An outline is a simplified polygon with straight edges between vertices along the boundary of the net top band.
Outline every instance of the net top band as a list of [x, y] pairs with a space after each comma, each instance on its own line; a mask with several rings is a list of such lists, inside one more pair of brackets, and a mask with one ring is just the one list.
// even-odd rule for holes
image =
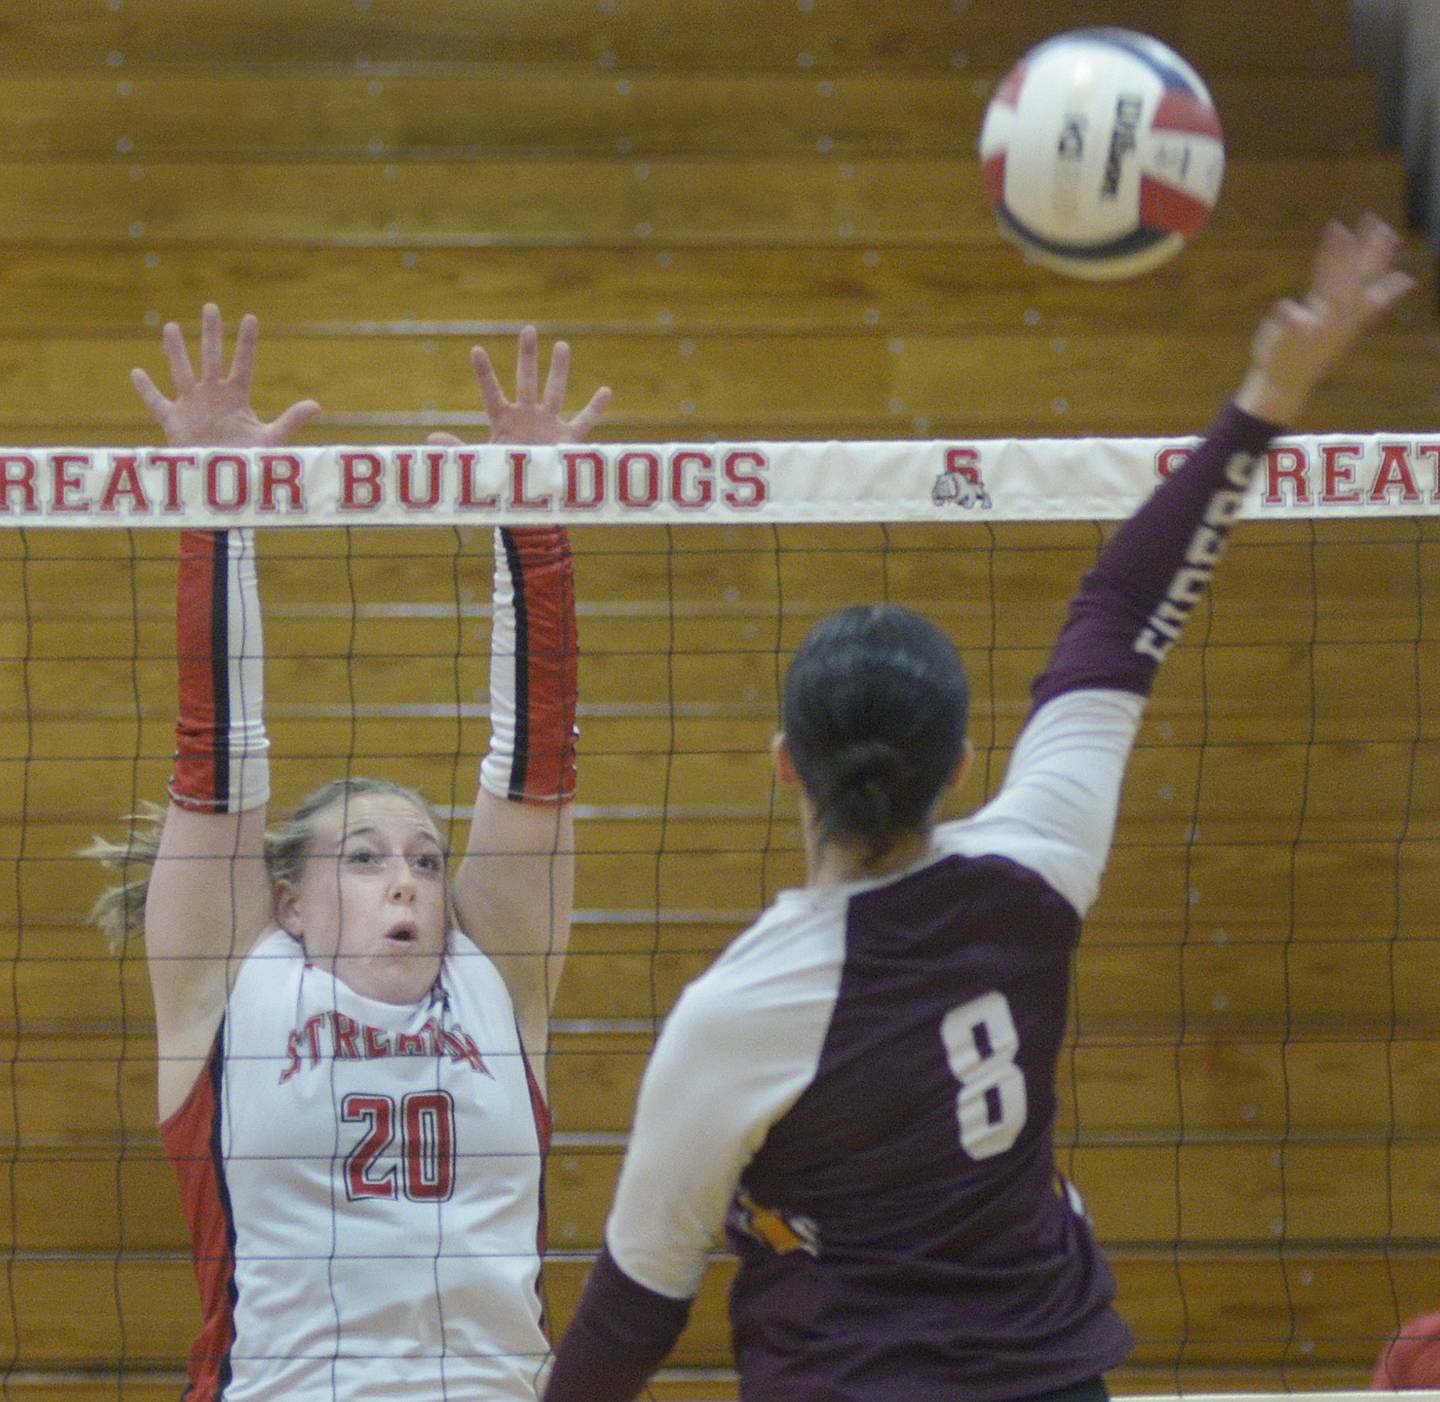
[[[1094, 438], [624, 444], [545, 447], [326, 446], [271, 449], [0, 447], [0, 527], [146, 527], [517, 525], [543, 521], [576, 524], [769, 524], [1069, 521], [1124, 519], [1195, 447], [1196, 438]], [[1291, 437], [1275, 440], [1239, 515], [1254, 519], [1325, 519], [1440, 515], [1440, 434], [1399, 433]]]

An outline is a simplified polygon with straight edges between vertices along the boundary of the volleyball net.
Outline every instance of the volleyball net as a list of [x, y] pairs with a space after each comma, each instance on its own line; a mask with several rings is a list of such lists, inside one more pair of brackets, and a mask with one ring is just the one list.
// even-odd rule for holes
[[[416, 782], [455, 821], [466, 816], [487, 734], [490, 526], [562, 520], [573, 526], [582, 646], [578, 909], [549, 1070], [557, 1134], [549, 1165], [548, 1305], [563, 1326], [599, 1243], [644, 1058], [677, 991], [803, 867], [794, 801], [773, 784], [768, 754], [787, 660], [816, 619], [845, 604], [887, 599], [923, 610], [956, 640], [971, 672], [976, 769], [946, 815], [973, 809], [996, 788], [1070, 594], [1100, 543], [1194, 443], [1180, 440], [294, 449], [265, 452], [0, 449], [0, 1013], [3, 1038], [6, 1390], [70, 1377], [64, 1396], [149, 1396], [185, 1358], [196, 1314], [184, 1226], [154, 1127], [154, 1029], [140, 951], [112, 954], [84, 917], [104, 878], [76, 852], [146, 800], [162, 801], [174, 744], [174, 527], [258, 526], [276, 805], [344, 772]], [[1440, 629], [1427, 603], [1440, 576], [1440, 435], [1285, 438], [1271, 449], [1216, 582], [1162, 672], [1129, 771], [1110, 870], [1075, 959], [1071, 1033], [1060, 1061], [1059, 1164], [1080, 1186], [1112, 1262], [1138, 1347], [1115, 1387], [1148, 1393], [1359, 1387], [1402, 1320], [1440, 1307], [1435, 1250], [1440, 1207], [1440, 736]], [[733, 1396], [724, 1296], [732, 1264], [719, 1255], [657, 1397]]]

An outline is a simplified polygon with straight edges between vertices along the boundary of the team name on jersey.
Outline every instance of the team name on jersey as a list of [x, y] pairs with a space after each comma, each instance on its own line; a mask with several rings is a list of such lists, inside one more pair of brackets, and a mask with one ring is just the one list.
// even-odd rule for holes
[[1172, 578], [1165, 598], [1153, 612], [1132, 645], [1134, 651], [1162, 663], [1178, 638], [1191, 610], [1206, 588], [1224, 548], [1230, 528], [1243, 505], [1245, 490], [1258, 460], [1253, 454], [1237, 453], [1230, 458], [1225, 471], [1227, 486], [1216, 490], [1209, 500], [1203, 521], [1197, 528], [1188, 546], [1184, 562]]
[[311, 1016], [303, 1025], [289, 1032], [279, 1084], [283, 1084], [302, 1069], [316, 1069], [326, 1060], [360, 1060], [393, 1057], [447, 1057], [453, 1063], [465, 1065], [494, 1079], [474, 1039], [459, 1024], [445, 1026], [432, 1017], [415, 1033], [392, 1033], [357, 1021], [335, 1010]]

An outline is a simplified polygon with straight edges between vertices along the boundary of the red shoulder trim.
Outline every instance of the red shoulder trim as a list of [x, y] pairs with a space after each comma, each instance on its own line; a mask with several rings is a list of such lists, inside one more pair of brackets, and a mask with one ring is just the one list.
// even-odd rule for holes
[[160, 1127], [162, 1140], [178, 1180], [182, 1205], [191, 1232], [193, 1265], [200, 1295], [203, 1324], [189, 1354], [187, 1402], [215, 1402], [231, 1377], [230, 1353], [235, 1334], [234, 1317], [238, 1292], [235, 1280], [235, 1235], [222, 1153], [221, 1122], [224, 1024], [222, 1020], [209, 1060], [182, 1105]]

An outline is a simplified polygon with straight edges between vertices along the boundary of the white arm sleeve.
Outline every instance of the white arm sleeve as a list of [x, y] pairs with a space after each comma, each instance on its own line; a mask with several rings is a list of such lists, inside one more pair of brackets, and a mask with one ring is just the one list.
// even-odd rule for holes
[[1038, 873], [1084, 916], [1095, 900], [1112, 841], [1125, 768], [1143, 714], [1144, 698], [1131, 692], [1095, 689], [1063, 693], [1040, 708], [1022, 731], [999, 794], [968, 821], [946, 825], [939, 836], [942, 844], [971, 855], [990, 853], [1005, 856]]
[[628, 1277], [656, 1292], [680, 1300], [697, 1294], [708, 1257], [743, 1172], [771, 1127], [813, 1079], [833, 1003], [833, 990], [813, 986], [802, 1005], [758, 1007], [733, 990], [721, 966], [686, 991], [667, 1021], [643, 1079], [631, 1139], [605, 1235], [610, 1253]]

